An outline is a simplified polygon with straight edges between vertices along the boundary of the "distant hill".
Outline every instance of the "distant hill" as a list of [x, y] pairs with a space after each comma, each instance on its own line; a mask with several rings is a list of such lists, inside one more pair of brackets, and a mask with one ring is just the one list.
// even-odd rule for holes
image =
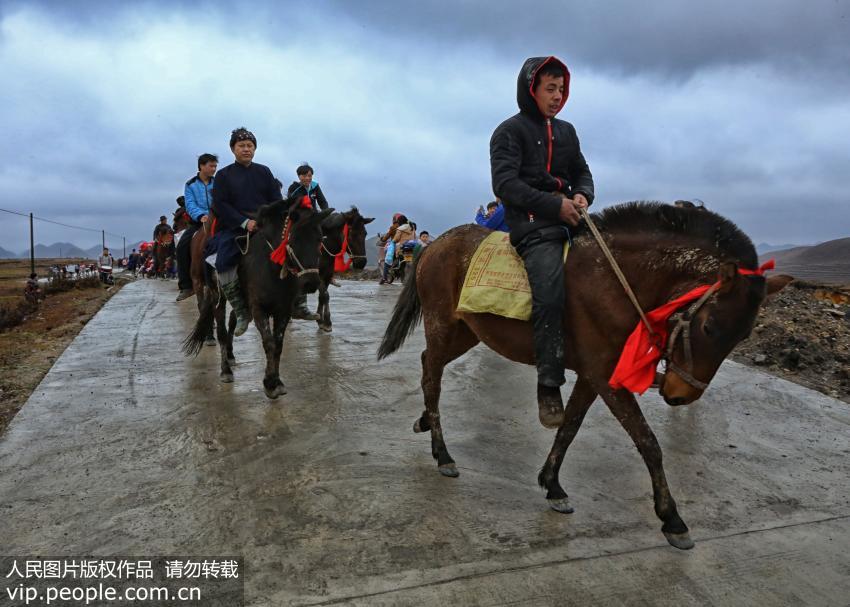
[[[49, 245], [35, 244], [35, 258], [86, 258], [90, 257], [87, 252], [70, 243], [64, 242], [59, 242]], [[17, 257], [26, 258], [30, 256], [30, 250], [26, 249]]]
[[777, 272], [788, 274], [802, 279], [832, 283], [850, 284], [850, 238], [841, 238], [816, 245], [795, 247], [784, 250], [770, 252], [762, 257], [775, 259], [777, 267]]
[[802, 246], [795, 244], [785, 244], [777, 245], [766, 243], [759, 243], [756, 247], [756, 251], [758, 255], [763, 255], [770, 252], [777, 251], [785, 250]]
[[7, 250], [1, 247], [0, 248], [0, 259], [15, 259], [19, 256], [15, 253]]

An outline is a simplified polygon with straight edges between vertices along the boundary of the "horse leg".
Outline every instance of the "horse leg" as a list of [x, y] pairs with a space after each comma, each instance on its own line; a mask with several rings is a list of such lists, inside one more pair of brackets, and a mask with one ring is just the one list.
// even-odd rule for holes
[[275, 390], [278, 395], [286, 394], [286, 390], [283, 382], [280, 377], [280, 360], [282, 352], [285, 331], [289, 321], [289, 315], [278, 312], [274, 315], [273, 336], [274, 342], [273, 365], [275, 372], [276, 386]]
[[652, 482], [656, 515], [663, 521], [662, 531], [670, 544], [678, 549], [690, 549], [695, 545], [688, 532], [688, 528], [680, 517], [674, 500], [670, 493], [662, 463], [662, 452], [655, 436], [645, 419], [635, 398], [631, 393], [620, 391], [614, 392], [607, 390], [601, 394], [609, 408], [629, 435], [640, 453], [649, 471]]
[[[227, 323], [226, 338], [226, 344], [227, 358], [231, 364], [235, 364], [235, 359], [233, 351], [233, 338], [237, 321], [235, 312], [232, 309]], [[222, 325], [224, 325], [224, 319], [222, 316]]]
[[284, 392], [279, 392], [283, 387], [278, 376], [278, 370], [275, 357], [276, 345], [275, 338], [270, 321], [270, 316], [257, 306], [253, 306], [252, 315], [255, 320], [255, 324], [261, 337], [266, 359], [265, 375], [263, 380], [264, 392], [269, 399], [276, 399]]
[[538, 484], [547, 490], [546, 496], [551, 508], [559, 512], [568, 514], [574, 511], [568, 500], [568, 496], [561, 486], [558, 478], [560, 469], [566, 452], [581, 426], [586, 413], [596, 398], [597, 392], [583, 377], [579, 375], [569, 398], [565, 411], [565, 418], [557, 433], [551, 450], [538, 476]]
[[479, 341], [477, 337], [465, 324], [456, 321], [446, 326], [432, 327], [426, 322], [426, 349], [421, 353], [422, 369], [421, 383], [424, 396], [425, 410], [422, 416], [414, 425], [414, 432], [423, 432], [430, 429], [432, 442], [432, 454], [438, 465], [439, 472], [444, 476], [455, 477], [459, 475], [455, 462], [448, 453], [443, 436], [439, 411], [439, 400], [441, 392], [441, 381], [444, 367], [476, 345]]
[[318, 297], [319, 302], [317, 312], [320, 318], [317, 322], [319, 326], [324, 332], [332, 332], [332, 326], [329, 308], [329, 299], [328, 284], [323, 280], [320, 287]]
[[229, 342], [225, 323], [226, 311], [226, 300], [219, 292], [209, 294], [212, 297], [220, 297], [216, 305], [214, 318], [220, 351], [220, 363], [221, 367], [220, 376], [220, 381], [227, 383], [231, 383], [234, 379], [231, 367], [232, 361], [232, 352], [228, 354]]

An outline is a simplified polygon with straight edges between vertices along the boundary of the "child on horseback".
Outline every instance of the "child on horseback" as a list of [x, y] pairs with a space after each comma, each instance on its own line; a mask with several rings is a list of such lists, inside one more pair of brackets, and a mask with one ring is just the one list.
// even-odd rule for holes
[[581, 150], [573, 124], [555, 118], [568, 100], [570, 75], [564, 63], [552, 56], [531, 58], [525, 61], [518, 77], [517, 98], [520, 112], [502, 123], [493, 133], [490, 143], [490, 158], [493, 190], [504, 204], [506, 221], [510, 230], [510, 241], [524, 261], [532, 293], [532, 315], [535, 360], [538, 374], [537, 396], [540, 422], [547, 428], [559, 427], [565, 418], [559, 386], [565, 383], [563, 314], [565, 297], [564, 282], [563, 246], [569, 235], [568, 227], [579, 224], [579, 209], [588, 207], [593, 201], [594, 187], [592, 176]]
[[[305, 195], [309, 197], [315, 211], [328, 209], [328, 203], [318, 183], [313, 180], [314, 170], [309, 164], [304, 163], [295, 170], [299, 181], [295, 181], [288, 187], [288, 198]], [[292, 318], [304, 320], [319, 320], [319, 315], [312, 312], [307, 308], [307, 299], [306, 294], [302, 293], [296, 297], [293, 308]]]

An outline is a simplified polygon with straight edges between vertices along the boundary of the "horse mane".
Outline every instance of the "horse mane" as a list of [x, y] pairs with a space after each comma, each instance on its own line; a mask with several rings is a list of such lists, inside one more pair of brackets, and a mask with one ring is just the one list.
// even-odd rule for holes
[[275, 225], [283, 220], [287, 215], [292, 202], [290, 199], [283, 199], [261, 206], [257, 212], [257, 223], [262, 226], [270, 224]]
[[702, 207], [682, 208], [658, 202], [633, 201], [606, 208], [600, 214], [594, 214], [594, 219], [599, 229], [606, 232], [644, 233], [660, 238], [679, 236], [693, 238], [704, 249], [722, 259], [729, 259], [748, 269], [755, 269], [758, 265], [758, 256], [750, 238], [731, 221]]

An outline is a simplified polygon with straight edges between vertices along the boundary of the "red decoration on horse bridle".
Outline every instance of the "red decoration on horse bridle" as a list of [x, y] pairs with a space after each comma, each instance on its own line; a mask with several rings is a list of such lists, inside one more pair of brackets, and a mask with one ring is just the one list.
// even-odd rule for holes
[[347, 250], [348, 252], [349, 234], [349, 224], [345, 223], [343, 229], [343, 240], [340, 252], [335, 256], [334, 263], [334, 272], [344, 272], [348, 271], [353, 261], [350, 256], [346, 262], [345, 257]]
[[[668, 335], [668, 319], [680, 308], [702, 297], [708, 290], [717, 288], [721, 283], [717, 282], [712, 285], [701, 285], [679, 297], [645, 314], [655, 334], [651, 336], [649, 330], [640, 320], [627, 340], [617, 364], [609, 381], [609, 386], [614, 389], [625, 389], [642, 395], [653, 383], [657, 366], [665, 351]], [[740, 275], [763, 275], [764, 271], [775, 269], [775, 261], [771, 259], [755, 270], [737, 269]]]
[[[292, 221], [290, 217], [288, 217], [282, 234], [282, 239], [280, 244], [270, 255], [270, 260], [281, 266], [286, 263], [288, 246], [291, 235]], [[299, 205], [302, 208], [309, 209], [313, 209], [312, 201], [308, 195], [303, 196]]]

